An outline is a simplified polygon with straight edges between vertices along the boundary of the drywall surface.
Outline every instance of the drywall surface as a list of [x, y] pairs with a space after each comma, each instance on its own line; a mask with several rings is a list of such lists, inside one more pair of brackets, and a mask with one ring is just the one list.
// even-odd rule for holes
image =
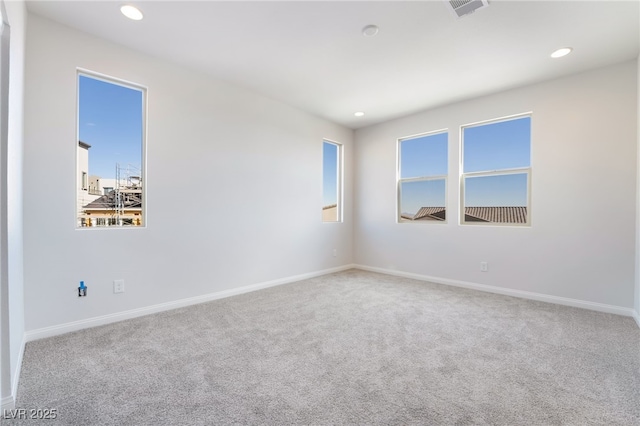
[[[4, 202], [6, 202], [6, 284], [7, 303], [8, 313], [3, 315], [3, 320], [8, 319], [8, 336], [2, 335], [2, 344], [8, 351], [3, 350], [3, 355], [8, 353], [9, 377], [2, 376], [3, 404], [9, 399], [13, 403], [19, 377], [19, 371], [23, 350], [25, 325], [24, 316], [23, 281], [23, 127], [24, 66], [25, 37], [27, 13], [24, 1], [5, 1], [6, 20], [10, 27], [9, 57], [8, 116], [6, 156], [7, 156], [6, 171], [6, 192]], [[3, 359], [3, 373], [6, 372], [5, 359]], [[5, 393], [9, 384], [9, 394]]]
[[[636, 266], [635, 287], [634, 308], [637, 316], [636, 319], [640, 320], [640, 55], [637, 62], [637, 102], [638, 102], [636, 119], [637, 131], [637, 182], [636, 189], [637, 193], [636, 202]], [[640, 321], [638, 325], [640, 326]]]
[[[254, 93], [104, 41], [31, 14], [27, 33], [25, 189], [25, 281], [26, 331], [97, 317], [345, 265], [352, 263], [352, 182], [353, 132]], [[76, 186], [76, 67], [108, 75], [148, 87], [148, 104], [146, 180], [146, 227], [142, 229], [76, 229], [75, 208]], [[345, 166], [345, 223], [322, 224], [322, 142], [324, 137], [344, 144]], [[88, 297], [78, 299], [76, 287], [81, 279], [88, 285]], [[125, 279], [125, 293], [113, 294], [112, 280]]]
[[[16, 2], [8, 1], [6, 5], [11, 27], [10, 76], [9, 98], [8, 157], [8, 226], [9, 296], [11, 323], [11, 364], [12, 374], [16, 373], [23, 342], [24, 327], [23, 266], [23, 156], [24, 134], [23, 104], [25, 84], [25, 39], [27, 14], [24, 2]], [[12, 382], [18, 381], [18, 377], [12, 377]]]
[[[355, 263], [360, 265], [505, 288], [629, 308], [633, 307], [635, 257], [637, 137], [637, 64], [635, 60], [602, 69], [504, 92], [431, 110], [356, 131]], [[527, 112], [532, 112], [531, 197], [531, 227], [460, 225], [457, 218], [460, 210], [459, 180], [460, 164], [459, 131], [461, 125]], [[396, 138], [449, 128], [448, 223], [396, 223]], [[480, 272], [481, 261], [488, 262], [488, 272]]]

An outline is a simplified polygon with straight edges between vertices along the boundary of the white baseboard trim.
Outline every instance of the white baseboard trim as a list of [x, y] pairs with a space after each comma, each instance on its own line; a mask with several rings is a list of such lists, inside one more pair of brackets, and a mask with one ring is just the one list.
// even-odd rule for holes
[[40, 339], [50, 337], [84, 329], [112, 323], [160, 312], [211, 301], [251, 292], [267, 288], [312, 278], [333, 273], [355, 268], [354, 264], [350, 264], [337, 267], [288, 277], [240, 287], [194, 297], [182, 299], [150, 306], [91, 318], [33, 330], [25, 332], [25, 343]]
[[10, 396], [2, 398], [1, 403], [1, 408], [3, 413], [7, 410], [11, 410], [15, 408], [15, 399], [13, 395]]
[[640, 320], [633, 309], [587, 301], [518, 290], [511, 289], [487, 285], [470, 282], [441, 278], [387, 269], [355, 264], [355, 268], [368, 271], [403, 277], [440, 284], [466, 288], [487, 292], [527, 299], [551, 303], [586, 309], [619, 315], [634, 317], [640, 327]]
[[20, 350], [17, 361], [14, 373], [12, 385], [11, 395], [13, 402], [14, 407], [16, 401], [19, 382], [22, 364], [26, 343], [26, 337], [24, 333], [20, 345]]
[[639, 312], [634, 310], [632, 315], [636, 322], [639, 328], [640, 328], [640, 314]]
[[0, 401], [1, 407], [0, 408], [2, 411], [14, 409], [17, 395], [17, 391], [19, 382], [22, 363], [26, 342], [24, 335], [23, 336], [17, 362], [15, 369], [11, 386], [11, 393], [9, 396], [2, 398], [1, 403]]

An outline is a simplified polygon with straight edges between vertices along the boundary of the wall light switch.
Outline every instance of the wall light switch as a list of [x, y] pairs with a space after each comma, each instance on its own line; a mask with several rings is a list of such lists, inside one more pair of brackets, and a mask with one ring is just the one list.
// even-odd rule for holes
[[114, 293], [123, 293], [124, 291], [124, 280], [114, 280], [113, 283], [113, 289]]

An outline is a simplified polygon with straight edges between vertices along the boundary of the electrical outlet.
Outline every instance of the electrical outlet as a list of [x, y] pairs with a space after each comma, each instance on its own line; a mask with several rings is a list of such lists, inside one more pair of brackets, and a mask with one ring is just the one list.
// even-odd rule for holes
[[336, 257], [337, 255], [337, 251], [334, 247], [333, 252], [333, 257]]
[[114, 280], [113, 283], [113, 289], [114, 293], [122, 293], [125, 291], [124, 288], [124, 280], [122, 279], [118, 280]]
[[480, 271], [483, 272], [487, 272], [488, 270], [488, 262], [482, 261], [484, 262], [480, 262]]

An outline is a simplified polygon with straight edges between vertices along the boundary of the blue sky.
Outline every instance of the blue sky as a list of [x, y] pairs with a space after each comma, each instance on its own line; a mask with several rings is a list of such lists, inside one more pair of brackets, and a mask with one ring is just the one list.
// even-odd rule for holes
[[472, 127], [464, 128], [464, 148], [463, 155], [464, 173], [530, 166], [530, 129], [531, 121], [530, 116], [516, 119]]
[[415, 214], [422, 207], [445, 207], [445, 179], [438, 180], [418, 181], [402, 183], [401, 191], [402, 197], [401, 201], [402, 213], [408, 213]]
[[448, 173], [448, 163], [447, 159], [448, 145], [448, 133], [445, 132], [403, 140], [401, 143], [401, 178], [412, 178], [424, 176], [445, 175]]
[[[508, 168], [530, 167], [530, 153], [531, 117], [523, 117], [507, 121], [503, 121], [464, 129], [463, 139], [464, 143], [463, 158], [464, 172], [490, 171]], [[465, 182], [465, 206], [527, 206], [527, 174], [509, 174], [504, 175], [468, 178]]]
[[[531, 117], [523, 117], [512, 120], [465, 128], [464, 132], [463, 167], [465, 173], [524, 167], [530, 166], [530, 151]], [[448, 175], [447, 158], [448, 133], [439, 133], [402, 140], [400, 144], [400, 174], [402, 179], [429, 176]], [[527, 206], [527, 175], [520, 173], [494, 176], [467, 178], [465, 182], [465, 206]], [[430, 180], [429, 181], [405, 182], [401, 183], [401, 212], [414, 214], [422, 207], [429, 206], [433, 207], [445, 205], [445, 180]], [[458, 185], [457, 180], [448, 184]], [[452, 135], [456, 140], [458, 135]]]
[[505, 175], [467, 178], [465, 184], [465, 205], [473, 207], [510, 206], [527, 206], [527, 174], [509, 174]]
[[337, 204], [338, 184], [338, 145], [324, 141], [323, 146], [323, 206], [329, 206], [327, 205]]
[[103, 178], [115, 178], [115, 165], [119, 162], [122, 166], [130, 164], [140, 167], [142, 162], [143, 92], [137, 90], [80, 75], [79, 80], [79, 139], [92, 146], [89, 150], [89, 174], [99, 176]]

